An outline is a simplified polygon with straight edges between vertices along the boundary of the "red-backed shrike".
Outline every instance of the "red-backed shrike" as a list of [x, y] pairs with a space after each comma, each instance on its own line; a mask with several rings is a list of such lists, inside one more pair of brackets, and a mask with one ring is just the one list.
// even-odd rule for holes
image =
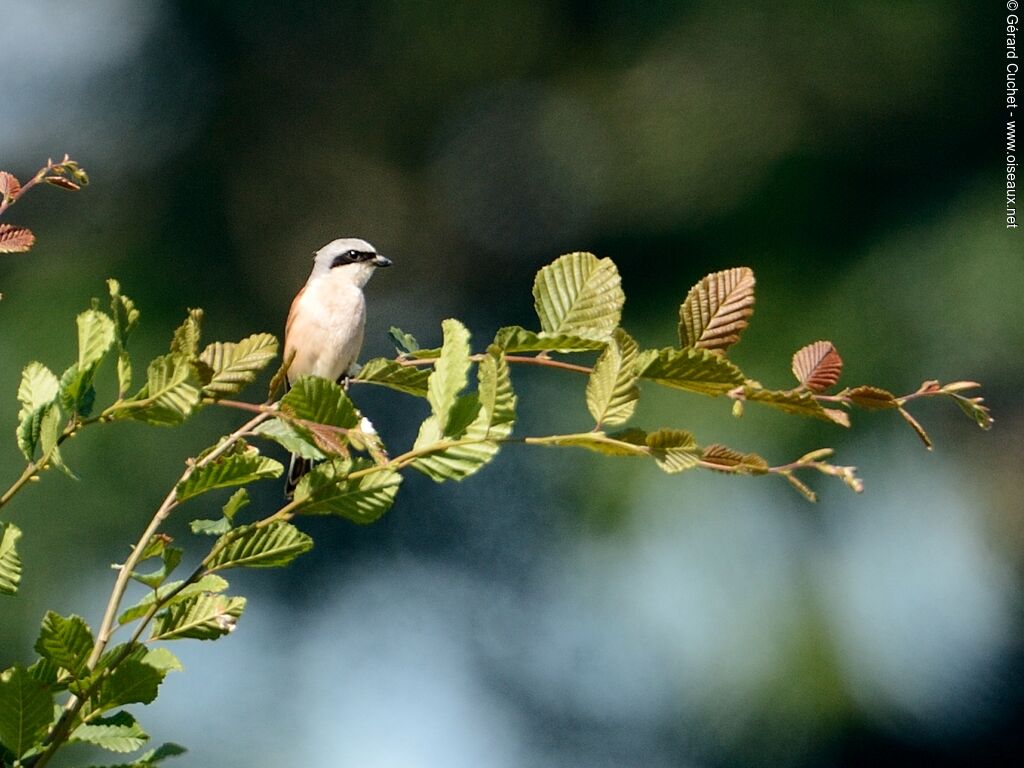
[[[332, 241], [316, 252], [312, 272], [292, 303], [286, 325], [284, 350], [285, 360], [292, 359], [285, 378], [288, 384], [303, 375], [315, 375], [334, 381], [341, 381], [355, 362], [362, 346], [365, 322], [365, 301], [363, 289], [377, 267], [389, 267], [393, 263], [366, 241], [354, 238], [343, 238]], [[298, 481], [309, 469], [310, 463], [293, 454], [286, 486], [286, 496], [291, 496]]]

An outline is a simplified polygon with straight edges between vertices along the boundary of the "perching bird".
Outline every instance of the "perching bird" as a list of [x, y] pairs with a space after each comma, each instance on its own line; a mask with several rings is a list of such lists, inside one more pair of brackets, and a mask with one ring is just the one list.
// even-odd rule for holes
[[[362, 239], [344, 238], [332, 241], [316, 252], [312, 271], [305, 285], [294, 298], [286, 324], [284, 353], [285, 360], [292, 359], [286, 375], [287, 385], [304, 375], [315, 375], [334, 381], [342, 380], [355, 362], [362, 346], [365, 321], [365, 301], [363, 289], [377, 267], [389, 267], [393, 262], [378, 253], [372, 245]], [[286, 497], [290, 498], [299, 480], [310, 469], [310, 462], [293, 453], [286, 485]]]

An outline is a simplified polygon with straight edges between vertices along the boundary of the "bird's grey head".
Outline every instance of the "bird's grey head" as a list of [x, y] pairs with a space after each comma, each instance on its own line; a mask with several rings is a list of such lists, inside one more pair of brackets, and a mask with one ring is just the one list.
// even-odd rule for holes
[[391, 260], [379, 254], [373, 245], [364, 240], [356, 238], [341, 238], [328, 243], [316, 252], [314, 260], [313, 277], [331, 274], [342, 274], [360, 286], [365, 285], [376, 268], [392, 266]]

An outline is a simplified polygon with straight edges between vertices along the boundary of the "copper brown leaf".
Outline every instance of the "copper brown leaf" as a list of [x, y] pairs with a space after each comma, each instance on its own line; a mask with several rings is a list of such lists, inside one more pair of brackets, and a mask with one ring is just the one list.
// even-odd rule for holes
[[20, 183], [16, 177], [8, 172], [4, 171], [0, 171], [0, 201], [7, 201], [16, 197], [20, 191], [21, 187]]
[[329, 454], [347, 456], [347, 438], [341, 429], [325, 425], [306, 422], [301, 425], [309, 430], [320, 450]]
[[932, 450], [933, 444], [928, 434], [921, 425], [908, 411], [899, 406], [898, 410], [900, 414], [908, 424], [912, 427], [928, 450]]
[[767, 405], [787, 413], [818, 418], [836, 423], [846, 427], [850, 426], [848, 417], [845, 412], [832, 409], [824, 408], [813, 393], [803, 389], [785, 390], [768, 390], [749, 384], [736, 394], [747, 401], [761, 403]]
[[769, 471], [769, 465], [762, 457], [754, 453], [744, 454], [721, 444], [715, 444], [704, 447], [701, 458], [702, 466], [716, 471], [743, 474], [763, 474]]
[[55, 175], [52, 175], [44, 177], [44, 181], [52, 185], [72, 191], [77, 191], [81, 189], [81, 186], [73, 181], [63, 176]]
[[843, 362], [841, 358], [831, 342], [822, 340], [805, 346], [795, 353], [792, 360], [792, 369], [795, 376], [802, 385], [813, 392], [822, 392], [835, 385], [840, 378]]
[[878, 410], [896, 408], [898, 404], [896, 397], [889, 391], [876, 387], [863, 385], [847, 390], [845, 394], [849, 401], [858, 406], [870, 410]]
[[35, 241], [35, 236], [28, 228], [6, 224], [0, 224], [0, 253], [13, 253], [26, 252], [31, 248]]
[[682, 346], [722, 351], [737, 342], [742, 331], [747, 327], [749, 318], [753, 312], [755, 279], [753, 271], [746, 267], [737, 267], [708, 275], [692, 287], [680, 308], [679, 338]]

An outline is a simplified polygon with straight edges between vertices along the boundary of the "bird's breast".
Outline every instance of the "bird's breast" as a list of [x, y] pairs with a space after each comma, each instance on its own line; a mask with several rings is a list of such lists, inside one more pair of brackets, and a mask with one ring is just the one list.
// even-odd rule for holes
[[285, 347], [286, 358], [294, 352], [295, 356], [289, 371], [290, 381], [302, 375], [315, 375], [337, 381], [355, 362], [362, 345], [365, 320], [365, 303], [362, 290], [346, 281], [332, 281], [329, 275], [310, 282], [296, 303], [288, 329]]

